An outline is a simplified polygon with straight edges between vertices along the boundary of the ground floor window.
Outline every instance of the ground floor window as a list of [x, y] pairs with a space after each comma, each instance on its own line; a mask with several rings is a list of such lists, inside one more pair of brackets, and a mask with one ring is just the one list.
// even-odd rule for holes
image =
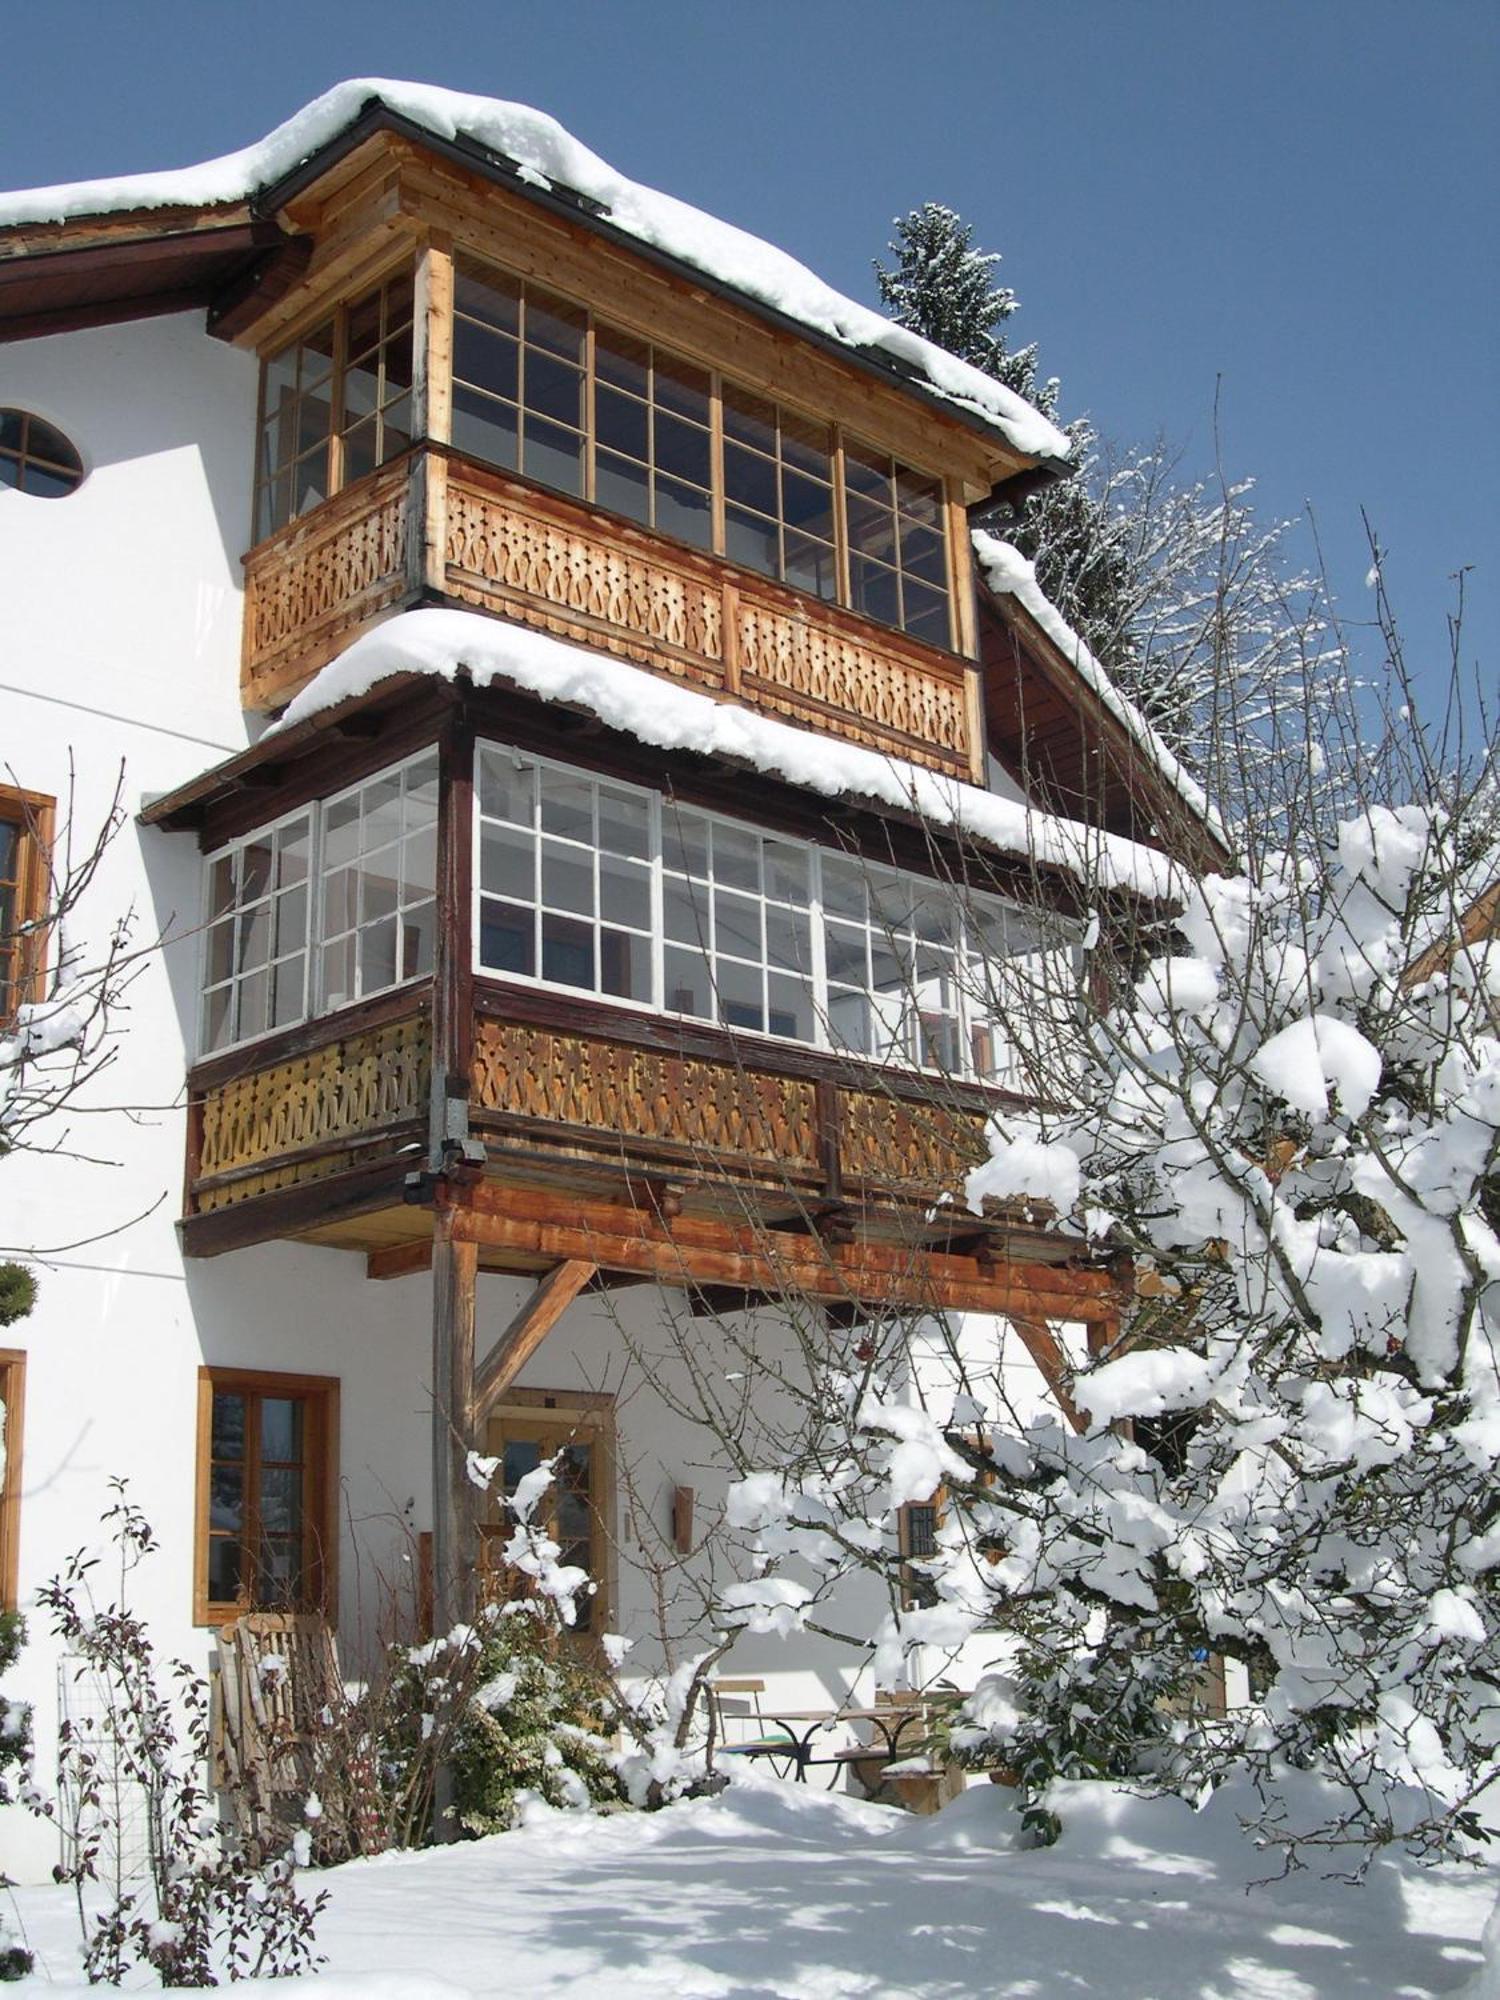
[[499, 1493], [483, 1531], [484, 1594], [499, 1599], [526, 1594], [527, 1580], [504, 1563], [502, 1551], [517, 1525], [508, 1503], [519, 1482], [545, 1459], [554, 1461], [554, 1479], [530, 1520], [560, 1546], [559, 1562], [585, 1570], [595, 1587], [592, 1595], [579, 1594], [575, 1632], [590, 1640], [608, 1629], [612, 1611], [612, 1567], [614, 1492], [614, 1400], [610, 1395], [577, 1391], [513, 1390], [489, 1419], [485, 1451], [500, 1460]]
[[304, 1611], [333, 1616], [337, 1523], [335, 1514], [338, 1384], [333, 1378], [261, 1373], [216, 1367], [200, 1370], [197, 1463], [197, 1620], [216, 1624], [248, 1610]]

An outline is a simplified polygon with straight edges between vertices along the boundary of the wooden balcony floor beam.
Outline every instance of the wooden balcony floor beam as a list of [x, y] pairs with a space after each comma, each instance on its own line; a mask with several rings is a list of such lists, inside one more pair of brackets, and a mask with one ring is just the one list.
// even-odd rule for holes
[[877, 1301], [916, 1310], [965, 1310], [1044, 1320], [1110, 1321], [1119, 1313], [1120, 1288], [1105, 1271], [955, 1256], [908, 1246], [861, 1241], [847, 1244], [694, 1217], [663, 1218], [642, 1210], [602, 1201], [482, 1184], [470, 1190], [451, 1216], [453, 1236], [492, 1251], [502, 1250], [563, 1263], [577, 1260], [604, 1269], [642, 1274], [665, 1286], [700, 1290], [717, 1284], [755, 1293], [796, 1293], [825, 1301]]

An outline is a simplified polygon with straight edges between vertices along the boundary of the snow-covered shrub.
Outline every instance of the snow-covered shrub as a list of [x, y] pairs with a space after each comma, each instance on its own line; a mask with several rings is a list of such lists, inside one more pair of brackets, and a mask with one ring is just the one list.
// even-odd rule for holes
[[549, 1806], [584, 1810], [624, 1802], [625, 1794], [614, 1769], [611, 1747], [600, 1732], [602, 1688], [598, 1674], [570, 1653], [557, 1623], [530, 1599], [507, 1604], [485, 1628], [472, 1685], [451, 1743], [455, 1812], [464, 1831], [475, 1835], [504, 1831], [516, 1823], [527, 1796], [539, 1798]]

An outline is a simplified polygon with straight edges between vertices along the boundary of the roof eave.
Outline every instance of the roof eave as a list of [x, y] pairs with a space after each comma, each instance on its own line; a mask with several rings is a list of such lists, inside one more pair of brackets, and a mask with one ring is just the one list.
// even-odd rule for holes
[[727, 282], [617, 226], [592, 198], [554, 181], [543, 188], [515, 160], [460, 133], [448, 139], [371, 96], [353, 121], [288, 173], [259, 191], [251, 200], [255, 213], [270, 218], [310, 188], [351, 150], [379, 132], [388, 131], [495, 182], [576, 227], [581, 223], [616, 247], [691, 286], [745, 310], [789, 336], [809, 344], [922, 401], [936, 415], [998, 445], [1023, 468], [999, 481], [997, 491], [1016, 479], [1040, 471], [1043, 481], [1073, 470], [1069, 460], [1037, 459], [1015, 446], [996, 423], [929, 388], [917, 374], [892, 357], [842, 342]]

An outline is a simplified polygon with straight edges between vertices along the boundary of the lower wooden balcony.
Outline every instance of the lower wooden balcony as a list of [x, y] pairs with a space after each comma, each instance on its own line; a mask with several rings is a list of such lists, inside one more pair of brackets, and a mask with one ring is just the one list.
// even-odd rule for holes
[[189, 1255], [210, 1255], [254, 1242], [292, 1238], [365, 1254], [370, 1276], [394, 1276], [427, 1266], [438, 1216], [454, 1236], [478, 1243], [481, 1267], [535, 1274], [571, 1258], [598, 1270], [701, 1291], [805, 1295], [833, 1304], [942, 1308], [1105, 1320], [1117, 1309], [1111, 1275], [1074, 1266], [1075, 1245], [1020, 1217], [972, 1218], [953, 1201], [966, 1170], [981, 1158], [990, 1097], [976, 1088], [932, 1085], [820, 1054], [494, 984], [474, 990], [466, 1074], [448, 1078], [440, 1124], [460, 1100], [471, 1141], [463, 1157], [432, 1155], [431, 988], [411, 988], [203, 1064], [190, 1079], [190, 1139], [183, 1238]]
[[982, 777], [976, 670], [970, 663], [626, 522], [462, 458], [445, 447], [426, 447], [374, 472], [270, 538], [246, 557], [242, 699], [248, 709], [277, 710], [362, 629], [402, 605], [438, 600], [474, 607], [606, 652], [764, 713], [963, 778]]

